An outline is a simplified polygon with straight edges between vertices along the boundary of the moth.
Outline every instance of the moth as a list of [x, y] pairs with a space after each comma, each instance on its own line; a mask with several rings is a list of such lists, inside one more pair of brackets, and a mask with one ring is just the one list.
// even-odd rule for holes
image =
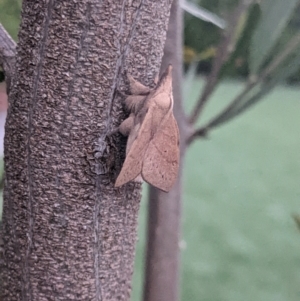
[[126, 149], [126, 157], [120, 173], [115, 182], [115, 187], [119, 187], [130, 181], [134, 180], [139, 181], [140, 177], [146, 182], [163, 191], [168, 192], [173, 185], [177, 177], [179, 164], [179, 133], [177, 123], [174, 117], [173, 112], [172, 77], [172, 66], [170, 65], [156, 84], [155, 89], [150, 89], [139, 82], [129, 75], [128, 76], [131, 94], [125, 100], [125, 106], [130, 112], [129, 117], [122, 122], [119, 127], [119, 132], [123, 135], [128, 137]]

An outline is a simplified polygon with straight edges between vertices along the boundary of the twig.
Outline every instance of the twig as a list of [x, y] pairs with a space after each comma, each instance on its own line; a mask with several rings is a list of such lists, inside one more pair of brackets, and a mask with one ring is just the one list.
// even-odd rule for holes
[[300, 41], [300, 33], [293, 38], [291, 40], [283, 51], [277, 55], [265, 69], [259, 77], [252, 76], [246, 85], [243, 91], [226, 107], [217, 115], [213, 118], [205, 125], [198, 129], [194, 131], [188, 139], [188, 143], [190, 143], [197, 137], [202, 137], [203, 133], [207, 134], [209, 130], [218, 126], [228, 121], [237, 116], [256, 103], [268, 92], [276, 85], [276, 81], [271, 82], [262, 87], [260, 91], [251, 97], [245, 100], [249, 93], [253, 91], [254, 87], [263, 82], [274, 72], [276, 68], [284, 62], [296, 49], [299, 45]]
[[4, 28], [0, 22], [0, 67], [2, 67], [3, 68], [6, 80], [7, 87], [7, 91], [9, 94], [11, 84], [11, 80], [13, 77], [14, 70], [15, 66], [16, 44]]
[[223, 30], [226, 26], [226, 21], [221, 18], [217, 15], [201, 7], [196, 4], [189, 1], [184, 0], [180, 0], [179, 3], [181, 8], [192, 15], [204, 21], [209, 22], [217, 26]]
[[208, 99], [215, 87], [218, 82], [219, 76], [221, 69], [228, 58], [235, 48], [236, 41], [235, 36], [235, 32], [236, 26], [239, 21], [242, 14], [247, 10], [249, 6], [252, 2], [252, 0], [245, 0], [241, 1], [239, 5], [234, 12], [231, 18], [224, 36], [221, 42], [218, 47], [217, 51], [216, 56], [213, 62], [212, 69], [207, 79], [206, 84], [202, 93], [194, 108], [190, 117], [190, 123], [193, 124], [195, 123], [202, 111]]

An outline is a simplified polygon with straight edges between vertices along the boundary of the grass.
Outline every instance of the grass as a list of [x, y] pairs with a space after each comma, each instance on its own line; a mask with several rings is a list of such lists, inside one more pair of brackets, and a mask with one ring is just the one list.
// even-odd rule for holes
[[[184, 179], [183, 230], [182, 238], [187, 246], [182, 252], [182, 273], [181, 300], [222, 301], [295, 301], [300, 299], [300, 234], [291, 216], [295, 213], [300, 213], [300, 100], [300, 89], [295, 88], [279, 87], [260, 104], [252, 110], [212, 133], [209, 140], [198, 140], [189, 150], [186, 158]], [[142, 284], [143, 250], [145, 239], [145, 225], [146, 203], [143, 199], [140, 215], [139, 241], [137, 248], [136, 266], [134, 275], [132, 300], [136, 301], [141, 300]], [[229, 101], [241, 86], [233, 82], [228, 82], [220, 87], [213, 96], [213, 100], [206, 113], [205, 120], [222, 103]]]

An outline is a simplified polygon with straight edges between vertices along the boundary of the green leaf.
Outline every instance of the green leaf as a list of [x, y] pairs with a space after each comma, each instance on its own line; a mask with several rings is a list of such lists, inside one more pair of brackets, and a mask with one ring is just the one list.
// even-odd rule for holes
[[290, 18], [291, 14], [299, 0], [263, 0], [261, 4], [261, 17], [256, 29], [253, 35], [250, 48], [250, 69], [252, 74], [257, 74], [261, 66], [272, 48], [273, 47]]
[[184, 0], [180, 0], [179, 3], [182, 9], [194, 16], [204, 21], [209, 22], [213, 24], [222, 29], [226, 28], [226, 21], [221, 18], [215, 14], [201, 7], [194, 3]]

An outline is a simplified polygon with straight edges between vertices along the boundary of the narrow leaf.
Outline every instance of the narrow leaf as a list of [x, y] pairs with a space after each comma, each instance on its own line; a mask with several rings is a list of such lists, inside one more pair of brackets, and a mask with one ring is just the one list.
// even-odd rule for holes
[[272, 49], [284, 28], [289, 20], [290, 16], [299, 0], [263, 0], [261, 4], [261, 17], [256, 29], [252, 38], [250, 50], [250, 69], [252, 74], [257, 74], [259, 69], [263, 63], [270, 51]]
[[212, 127], [219, 125], [235, 117], [251, 107], [260, 101], [263, 100], [265, 95], [269, 93], [279, 84], [283, 82], [289, 78], [292, 75], [299, 70], [300, 66], [300, 48], [291, 59], [290, 57], [286, 62], [283, 66], [279, 66], [278, 71], [273, 74], [271, 79], [265, 83], [262, 84], [259, 91], [256, 94], [252, 95], [247, 99], [241, 101], [238, 107], [237, 107], [227, 116], [222, 117], [224, 118], [220, 118], [215, 122], [213, 123]]
[[183, 0], [181, 0], [180, 3], [181, 8], [192, 15], [204, 21], [209, 22], [213, 24], [222, 29], [226, 28], [226, 22], [215, 14], [193, 3]]

